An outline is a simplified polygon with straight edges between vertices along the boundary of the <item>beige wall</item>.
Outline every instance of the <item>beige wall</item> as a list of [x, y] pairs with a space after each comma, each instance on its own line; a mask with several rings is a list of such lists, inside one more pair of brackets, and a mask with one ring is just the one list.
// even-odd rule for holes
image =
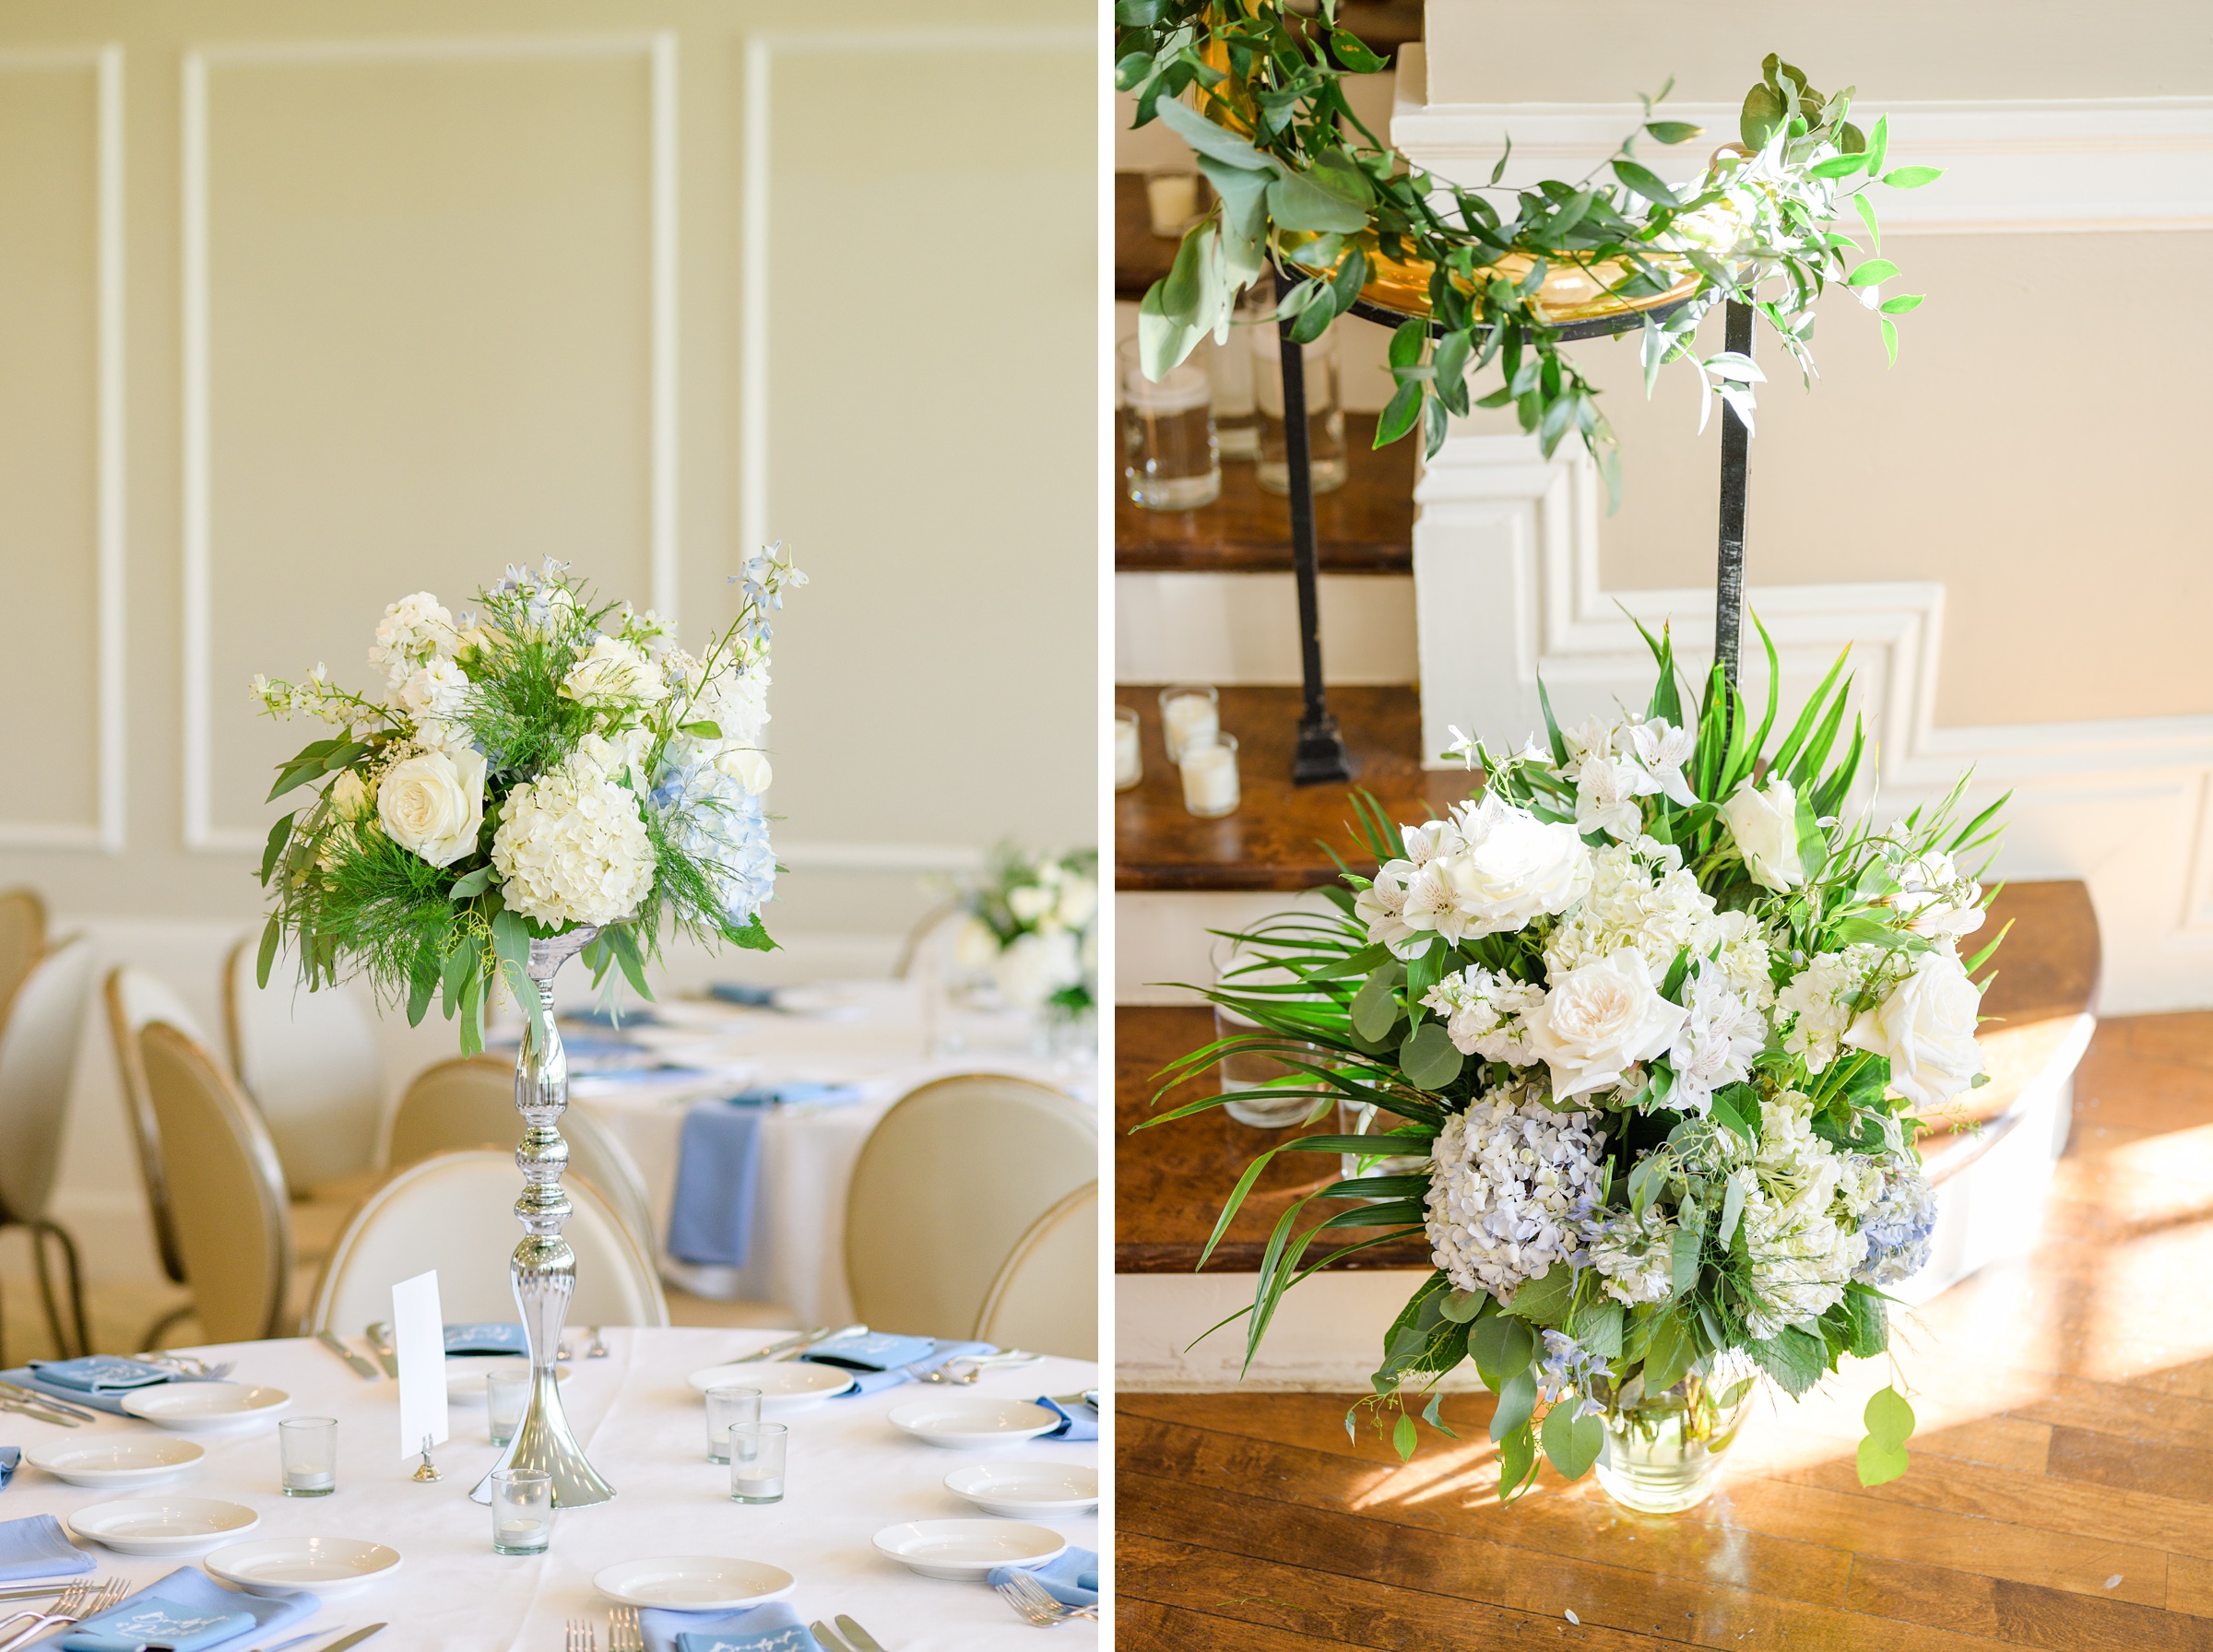
[[[785, 878], [771, 925], [786, 935], [896, 936], [922, 903], [917, 880], [1004, 835], [1085, 843], [1095, 834], [1095, 84], [1091, 8], [1073, 0], [936, 0], [822, 7], [793, 0], [449, 0], [314, 6], [206, 0], [162, 6], [26, 0], [0, 13], [0, 883], [34, 883], [62, 913], [124, 919], [249, 923], [269, 763], [317, 732], [255, 721], [243, 682], [314, 665], [362, 684], [369, 631], [384, 602], [425, 585], [456, 606], [506, 561], [568, 557], [614, 596], [675, 597], [687, 641], [728, 613], [727, 578], [752, 532], [786, 540], [813, 580], [778, 626], [773, 737]], [[102, 250], [116, 282], [109, 313], [114, 543], [120, 853], [99, 848]], [[191, 53], [204, 87], [204, 151], [185, 154]], [[1021, 213], [1014, 257], [983, 252], [977, 236]], [[102, 154], [117, 168], [110, 235], [101, 236]], [[115, 95], [103, 138], [97, 51], [105, 45]], [[191, 234], [205, 232], [205, 283], [190, 304]], [[204, 322], [204, 399], [187, 369]]]

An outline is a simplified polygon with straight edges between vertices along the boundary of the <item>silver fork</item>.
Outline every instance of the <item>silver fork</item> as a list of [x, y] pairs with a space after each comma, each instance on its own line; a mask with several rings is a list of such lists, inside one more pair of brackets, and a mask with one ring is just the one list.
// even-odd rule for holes
[[81, 1583], [71, 1587], [57, 1599], [51, 1612], [28, 1614], [32, 1622], [0, 1644], [0, 1652], [8, 1652], [53, 1628], [69, 1625], [103, 1611], [123, 1600], [131, 1587], [118, 1579], [97, 1587]]
[[645, 1652], [637, 1607], [627, 1605], [615, 1607], [609, 1616], [609, 1652]]
[[564, 1652], [597, 1652], [597, 1634], [595, 1625], [588, 1620], [566, 1620], [565, 1624]]
[[992, 1586], [1024, 1620], [1036, 1626], [1052, 1626], [1073, 1618], [1097, 1618], [1096, 1607], [1071, 1606], [1060, 1601], [1047, 1592], [1027, 1572], [1017, 1569], [1008, 1582]]

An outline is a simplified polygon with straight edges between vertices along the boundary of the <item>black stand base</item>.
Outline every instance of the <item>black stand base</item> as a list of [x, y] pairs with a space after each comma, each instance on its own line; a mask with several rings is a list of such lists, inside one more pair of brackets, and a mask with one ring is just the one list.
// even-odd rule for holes
[[1357, 776], [1358, 766], [1346, 747], [1334, 715], [1325, 710], [1318, 717], [1302, 717], [1293, 767], [1293, 781], [1296, 785], [1349, 782]]

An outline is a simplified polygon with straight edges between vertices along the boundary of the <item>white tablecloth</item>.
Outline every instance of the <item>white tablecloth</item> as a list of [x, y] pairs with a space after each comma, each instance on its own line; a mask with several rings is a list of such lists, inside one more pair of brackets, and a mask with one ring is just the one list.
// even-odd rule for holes
[[[328, 1629], [389, 1622], [367, 1651], [558, 1652], [565, 1618], [592, 1617], [605, 1648], [609, 1601], [591, 1587], [598, 1569], [630, 1559], [692, 1554], [763, 1560], [796, 1575], [791, 1603], [804, 1622], [849, 1613], [893, 1652], [978, 1652], [988, 1647], [1036, 1648], [1035, 1635], [988, 1586], [921, 1578], [874, 1553], [872, 1534], [906, 1520], [983, 1516], [941, 1486], [953, 1468], [981, 1459], [1097, 1463], [1097, 1443], [1029, 1442], [988, 1454], [941, 1450], [907, 1438], [884, 1420], [898, 1403], [947, 1390], [911, 1384], [791, 1414], [787, 1497], [778, 1505], [743, 1506], [728, 1500], [728, 1469], [705, 1462], [703, 1405], [684, 1376], [765, 1344], [779, 1332], [691, 1328], [606, 1330], [610, 1358], [575, 1361], [563, 1389], [568, 1416], [594, 1465], [619, 1491], [611, 1504], [557, 1515], [550, 1553], [525, 1559], [491, 1552], [491, 1513], [467, 1494], [499, 1453], [486, 1440], [481, 1409], [452, 1408], [454, 1438], [433, 1454], [444, 1480], [419, 1485], [398, 1454], [396, 1383], [361, 1381], [318, 1344], [296, 1339], [198, 1351], [239, 1362], [235, 1378], [276, 1386], [294, 1396], [288, 1414], [338, 1418], [338, 1491], [324, 1500], [288, 1500], [278, 1493], [275, 1427], [240, 1436], [195, 1435], [209, 1450], [195, 1476], [148, 1491], [97, 1492], [67, 1485], [26, 1464], [0, 1497], [0, 1519], [69, 1512], [118, 1497], [140, 1498], [163, 1491], [242, 1503], [263, 1516], [252, 1540], [320, 1534], [373, 1540], [401, 1552], [402, 1568], [363, 1591], [327, 1601], [307, 1627]], [[968, 1392], [1022, 1398], [1071, 1393], [1096, 1385], [1096, 1366], [1057, 1358], [1016, 1371], [988, 1373]], [[0, 1412], [0, 1442], [26, 1447], [149, 1427], [120, 1417], [73, 1431]], [[122, 1556], [93, 1547], [99, 1575], [148, 1584], [193, 1561]], [[1073, 1545], [1097, 1549], [1097, 1517], [1047, 1522]], [[1057, 1645], [1096, 1646], [1095, 1622], [1065, 1624]]]
[[700, 1295], [775, 1302], [807, 1325], [840, 1325], [851, 1317], [842, 1256], [845, 1190], [860, 1147], [881, 1115], [913, 1088], [936, 1078], [974, 1071], [1011, 1072], [1032, 1078], [1095, 1103], [1095, 1061], [1056, 1060], [1036, 1052], [1028, 1017], [948, 1007], [930, 1016], [918, 987], [909, 983], [855, 981], [813, 989], [797, 1001], [820, 1006], [812, 1013], [784, 1013], [684, 1000], [656, 1008], [657, 1023], [624, 1029], [621, 1035], [664, 1058], [705, 1069], [704, 1077], [573, 1078], [571, 1100], [613, 1129], [635, 1160], [646, 1184], [657, 1245], [665, 1246], [684, 1114], [697, 1100], [751, 1085], [812, 1080], [858, 1085], [860, 1102], [777, 1107], [763, 1117], [753, 1243], [747, 1268], [690, 1268], [660, 1256], [666, 1275]]

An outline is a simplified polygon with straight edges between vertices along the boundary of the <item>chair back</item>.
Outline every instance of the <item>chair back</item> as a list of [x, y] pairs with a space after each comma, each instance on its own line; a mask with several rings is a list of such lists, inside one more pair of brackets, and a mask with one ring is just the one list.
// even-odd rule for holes
[[949, 1337], [976, 1325], [1001, 1264], [1041, 1215], [1098, 1174], [1097, 1118], [1088, 1107], [1045, 1085], [1010, 1075], [978, 1074], [940, 1079], [909, 1093], [886, 1113], [864, 1143], [848, 1185], [845, 1222], [846, 1269], [856, 1318], [880, 1330]]
[[[438, 1270], [441, 1310], [449, 1322], [515, 1321], [519, 1315], [508, 1271], [509, 1258], [523, 1234], [513, 1210], [525, 1184], [511, 1154], [473, 1148], [439, 1153], [394, 1172], [351, 1217], [325, 1263], [310, 1305], [307, 1329], [352, 1333], [372, 1321], [390, 1318], [392, 1285], [432, 1268]], [[562, 1181], [574, 1209], [562, 1232], [576, 1257], [575, 1288], [566, 1316], [570, 1324], [667, 1326], [669, 1310], [649, 1255], [639, 1248], [608, 1202], [589, 1183], [573, 1173]]]
[[0, 1028], [0, 1222], [42, 1220], [58, 1168], [70, 1088], [91, 976], [92, 954], [89, 940], [77, 936], [44, 953], [23, 980], [6, 1008], [5, 1026]]
[[[526, 1127], [515, 1106], [515, 1064], [498, 1057], [482, 1056], [440, 1062], [424, 1070], [409, 1085], [394, 1115], [386, 1162], [396, 1170], [439, 1152], [474, 1147], [500, 1149], [512, 1158]], [[657, 1251], [643, 1173], [612, 1130], [574, 1102], [556, 1126], [570, 1147], [569, 1170], [590, 1184], [612, 1207], [637, 1245], [650, 1257]]]
[[0, 1015], [4, 1015], [8, 1002], [46, 950], [46, 916], [41, 898], [28, 887], [0, 891]]
[[1069, 1195], [1046, 1212], [1020, 1240], [992, 1284], [974, 1333], [978, 1340], [1090, 1362], [1097, 1359], [1098, 1188], [1095, 1182]]
[[131, 1126], [159, 1255], [165, 1275], [174, 1282], [184, 1283], [185, 1275], [170, 1208], [170, 1198], [161, 1164], [160, 1132], [148, 1085], [138, 1036], [147, 1024], [158, 1021], [175, 1027], [206, 1050], [208, 1043], [197, 1019], [166, 983], [146, 971], [128, 965], [112, 969], [104, 984], [103, 996], [125, 1113]]
[[204, 1339], [215, 1343], [270, 1338], [290, 1329], [281, 1323], [294, 1260], [288, 1202], [278, 1154], [260, 1114], [222, 1070], [205, 1046], [173, 1025], [154, 1020], [138, 1032], [140, 1057], [158, 1133], [160, 1157], [176, 1242]]
[[359, 993], [342, 985], [308, 992], [289, 971], [264, 990], [256, 983], [257, 946], [252, 938], [240, 941], [228, 955], [224, 974], [225, 1035], [240, 1086], [260, 1106], [293, 1196], [373, 1167], [385, 1101], [385, 1068], [373, 1016]]

